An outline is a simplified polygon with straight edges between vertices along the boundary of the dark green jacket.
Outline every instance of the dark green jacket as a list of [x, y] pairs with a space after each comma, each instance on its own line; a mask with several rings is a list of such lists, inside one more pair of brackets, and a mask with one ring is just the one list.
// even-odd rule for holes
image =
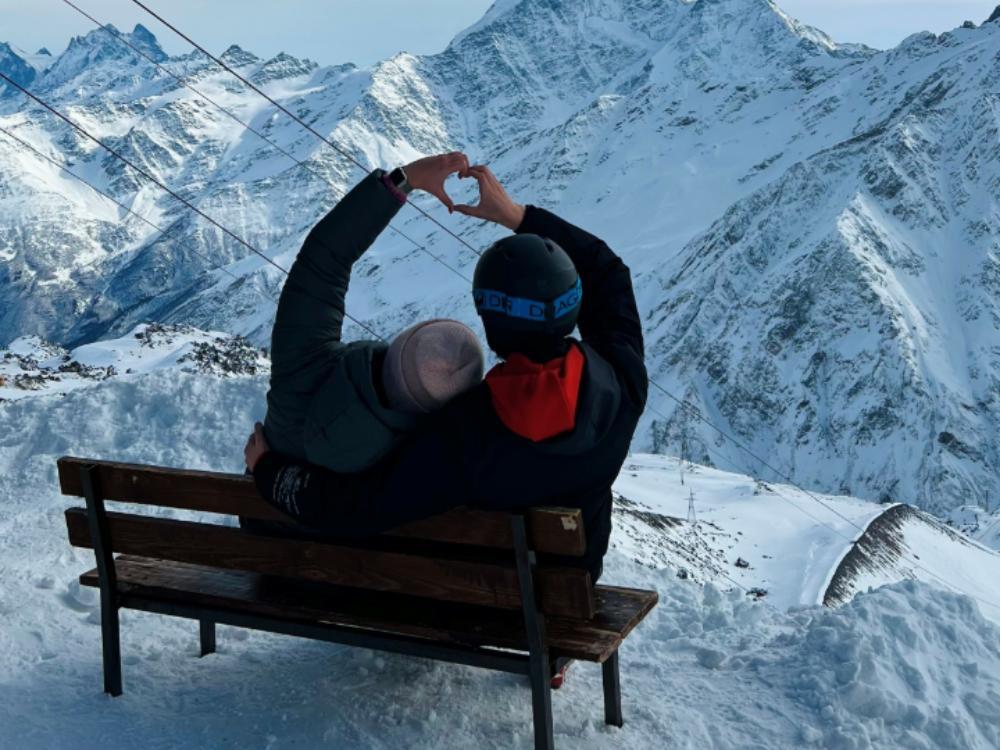
[[417, 416], [388, 409], [381, 401], [374, 385], [387, 344], [374, 340], [345, 343], [341, 341], [346, 299], [352, 265], [363, 255], [402, 206], [381, 181], [383, 170], [376, 170], [354, 187], [310, 233], [290, 271], [281, 295], [272, 336], [272, 370], [265, 427], [266, 439], [273, 450], [344, 474], [368, 469], [389, 453], [399, 440], [417, 425]]

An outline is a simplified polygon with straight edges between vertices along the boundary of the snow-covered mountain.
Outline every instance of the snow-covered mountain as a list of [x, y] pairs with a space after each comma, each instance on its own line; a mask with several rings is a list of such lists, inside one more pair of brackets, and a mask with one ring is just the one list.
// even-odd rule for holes
[[[398, 55], [371, 68], [321, 67], [285, 54], [264, 61], [235, 46], [224, 53], [230, 64], [368, 165], [390, 166], [422, 154], [460, 148], [491, 165], [518, 198], [550, 207], [607, 238], [635, 271], [653, 376], [794, 480], [814, 490], [908, 503], [939, 512], [959, 506], [1000, 507], [1000, 23], [915, 36], [885, 53], [839, 42], [793, 20], [768, 0], [501, 0], [437, 56]], [[149, 319], [234, 332], [264, 346], [281, 274], [9, 89], [0, 98], [0, 123], [168, 231], [162, 236], [0, 133], [0, 345], [32, 333], [71, 346], [125, 333]], [[160, 71], [104, 28], [79, 38], [50, 63], [0, 47], [2, 68], [287, 268], [305, 232], [362, 173], [197, 53], [168, 59], [148, 30], [138, 26], [126, 40], [238, 115], [306, 166], [296, 163]], [[349, 301], [351, 312], [387, 336], [418, 317], [447, 315], [475, 323], [466, 282], [398, 236], [388, 232], [360, 265]], [[655, 389], [635, 446], [773, 480], [773, 475]], [[476, 256], [409, 209], [397, 225], [468, 277]], [[497, 236], [496, 230], [447, 215], [426, 201], [422, 204], [478, 248]]]
[[126, 337], [83, 345], [70, 352], [32, 336], [22, 337], [0, 352], [0, 403], [38, 396], [65, 394], [122, 376], [145, 374], [173, 368], [190, 373], [241, 375], [270, 374], [270, 363], [265, 354], [240, 337], [200, 331], [189, 326], [168, 326], [153, 324], [138, 326]]

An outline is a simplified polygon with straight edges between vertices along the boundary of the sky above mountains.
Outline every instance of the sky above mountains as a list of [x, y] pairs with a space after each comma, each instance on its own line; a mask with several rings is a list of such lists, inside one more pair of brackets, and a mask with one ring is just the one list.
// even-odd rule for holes
[[[366, 66], [402, 50], [422, 55], [442, 50], [455, 34], [479, 19], [491, 4], [491, 0], [336, 0], [296, 0], [284, 4], [259, 0], [215, 0], [210, 5], [196, 0], [174, 0], [169, 4], [154, 0], [150, 5], [199, 41], [220, 52], [234, 42], [267, 58], [283, 50], [327, 65], [349, 61]], [[838, 41], [861, 42], [880, 49], [894, 46], [909, 34], [926, 30], [941, 33], [970, 20], [981, 24], [1000, 0], [783, 0], [778, 4], [791, 15], [826, 32]], [[57, 55], [71, 36], [89, 32], [94, 25], [58, 0], [27, 4], [21, 0], [0, 0], [0, 16], [5, 20], [0, 38], [30, 52], [45, 46]], [[129, 30], [138, 22], [150, 27], [170, 55], [188, 51], [187, 46], [127, 0], [75, 0], [79, 6], [99, 19]]]

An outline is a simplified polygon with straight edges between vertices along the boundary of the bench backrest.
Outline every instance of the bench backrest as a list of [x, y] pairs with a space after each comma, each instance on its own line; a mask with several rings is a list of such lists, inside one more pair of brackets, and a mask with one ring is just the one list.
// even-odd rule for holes
[[[106, 512], [107, 536], [112, 552], [326, 583], [345, 587], [406, 594], [431, 599], [507, 609], [521, 609], [520, 587], [513, 557], [514, 535], [511, 514], [460, 509], [395, 529], [371, 541], [315, 541], [281, 537], [281, 528], [292, 521], [260, 498], [251, 477], [64, 457], [57, 462], [62, 494], [86, 498], [88, 477], [95, 491], [91, 502], [121, 502], [280, 522], [274, 535], [253, 533], [222, 523], [184, 521], [134, 513]], [[583, 523], [579, 509], [537, 508], [526, 511], [524, 518], [530, 549], [541, 554], [537, 575], [539, 609], [548, 614], [577, 619], [591, 619], [595, 609], [593, 585], [586, 570], [546, 565], [544, 555], [579, 557], [586, 551]], [[86, 508], [70, 508], [66, 513], [70, 543], [79, 547], [93, 548], [92, 523]]]

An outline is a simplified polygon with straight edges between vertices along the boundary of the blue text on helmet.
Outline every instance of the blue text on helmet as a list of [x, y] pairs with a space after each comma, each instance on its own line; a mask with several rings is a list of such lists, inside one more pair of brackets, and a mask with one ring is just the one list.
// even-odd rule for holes
[[545, 302], [510, 296], [502, 292], [484, 289], [473, 289], [473, 295], [477, 311], [481, 314], [485, 312], [495, 312], [509, 317], [541, 322], [557, 320], [576, 311], [582, 303], [582, 283], [578, 278], [574, 286], [551, 302]]

